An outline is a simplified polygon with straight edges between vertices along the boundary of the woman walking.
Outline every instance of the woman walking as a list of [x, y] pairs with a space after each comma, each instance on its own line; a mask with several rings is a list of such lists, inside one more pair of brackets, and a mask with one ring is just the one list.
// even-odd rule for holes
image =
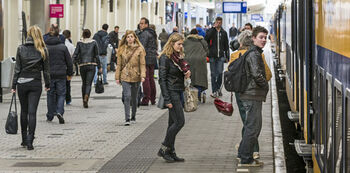
[[102, 73], [102, 70], [100, 61], [98, 55], [99, 55], [98, 51], [98, 47], [96, 41], [90, 38], [91, 37], [91, 33], [89, 29], [84, 29], [82, 35], [82, 40], [78, 41], [76, 48], [73, 55], [73, 60], [79, 64], [80, 73], [82, 80], [82, 90], [83, 106], [84, 108], [88, 108], [88, 102], [91, 90], [91, 86], [95, 75], [96, 65], [98, 68], [100, 73]]
[[191, 30], [190, 35], [185, 39], [184, 44], [185, 60], [189, 62], [191, 73], [191, 85], [198, 89], [198, 100], [203, 102], [204, 104], [206, 100], [206, 96], [205, 91], [208, 87], [207, 70], [207, 65], [206, 58], [209, 52], [208, 48], [207, 43], [202, 36], [198, 35], [198, 31], [195, 28]]
[[190, 77], [191, 73], [188, 64], [184, 60], [184, 54], [183, 47], [184, 37], [177, 33], [171, 35], [162, 52], [159, 61], [159, 82], [161, 90], [165, 105], [169, 110], [169, 115], [168, 126], [165, 139], [158, 153], [158, 156], [162, 157], [168, 162], [182, 162], [185, 160], [176, 156], [175, 149], [175, 139], [177, 134], [181, 129], [184, 125], [185, 121], [183, 109], [182, 104], [180, 98], [184, 90], [184, 79]]
[[[125, 116], [125, 126], [129, 126], [131, 120], [131, 123], [136, 123], [137, 98], [140, 85], [140, 82], [144, 82], [146, 75], [146, 66], [145, 57], [146, 53], [142, 45], [136, 35], [134, 31], [127, 30], [120, 43], [117, 55], [117, 67], [115, 77], [117, 84], [121, 84], [123, 89], [123, 93]], [[130, 102], [132, 106], [132, 110], [131, 119], [130, 118]]]
[[13, 83], [11, 92], [15, 93], [17, 87], [17, 91], [20, 102], [21, 108], [20, 120], [21, 126], [22, 141], [21, 145], [29, 150], [34, 150], [33, 143], [36, 125], [36, 114], [42, 90], [41, 75], [41, 71], [43, 71], [45, 84], [45, 91], [49, 91], [50, 81], [50, 74], [48, 56], [48, 51], [45, 44], [43, 40], [42, 34], [39, 27], [35, 26], [31, 26], [28, 31], [28, 37], [25, 44], [19, 46], [17, 50], [15, 71], [14, 72]]

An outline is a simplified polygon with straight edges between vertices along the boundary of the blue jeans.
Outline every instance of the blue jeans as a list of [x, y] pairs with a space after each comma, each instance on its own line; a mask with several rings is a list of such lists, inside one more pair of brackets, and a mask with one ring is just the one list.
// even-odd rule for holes
[[50, 120], [54, 115], [59, 113], [59, 114], [63, 115], [64, 113], [64, 104], [66, 96], [66, 79], [51, 79], [50, 84], [50, 89], [47, 93], [47, 105], [48, 111], [46, 115]]
[[132, 112], [131, 119], [135, 119], [137, 108], [137, 100], [140, 83], [141, 82], [126, 82], [122, 81], [123, 95], [124, 101], [123, 100], [124, 105], [125, 115], [125, 120], [130, 120], [130, 105], [132, 102]]
[[241, 163], [244, 164], [248, 164], [253, 162], [253, 155], [254, 147], [258, 140], [258, 137], [260, 134], [262, 126], [262, 101], [246, 100], [242, 100], [242, 104], [246, 114], [246, 118], [244, 122], [244, 132], [238, 151], [238, 157], [241, 158]]
[[[100, 55], [99, 58], [102, 68], [103, 76], [103, 83], [107, 83], [107, 56], [105, 55]], [[96, 84], [98, 70], [96, 66], [96, 70], [94, 80], [94, 84]]]
[[223, 68], [224, 68], [225, 57], [218, 58], [214, 58], [212, 56], [209, 60], [210, 64], [211, 77], [212, 93], [219, 91], [221, 87], [222, 83]]

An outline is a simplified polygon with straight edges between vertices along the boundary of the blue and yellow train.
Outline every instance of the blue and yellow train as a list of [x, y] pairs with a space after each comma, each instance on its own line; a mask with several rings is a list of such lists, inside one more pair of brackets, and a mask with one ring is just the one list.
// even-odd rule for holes
[[295, 120], [297, 127], [302, 133], [302, 138], [295, 147], [310, 167], [309, 171], [327, 173], [350, 173], [350, 0], [286, 0], [278, 9], [271, 20], [276, 49], [275, 55], [276, 63], [284, 77], [286, 91], [291, 109], [290, 119]]

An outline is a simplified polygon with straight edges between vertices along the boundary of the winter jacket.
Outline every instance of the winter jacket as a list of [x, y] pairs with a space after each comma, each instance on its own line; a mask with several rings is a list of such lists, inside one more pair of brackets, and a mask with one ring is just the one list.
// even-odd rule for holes
[[40, 80], [41, 82], [41, 71], [43, 71], [44, 80], [45, 84], [45, 88], [49, 88], [50, 86], [50, 68], [48, 56], [48, 52], [47, 50], [45, 51], [46, 55], [45, 61], [42, 57], [40, 52], [36, 50], [32, 37], [28, 37], [25, 44], [21, 45], [17, 48], [16, 59], [16, 63], [14, 71], [13, 81], [12, 85], [12, 89], [16, 89], [18, 78], [22, 77], [25, 78], [33, 78], [36, 80]]
[[[270, 81], [271, 77], [272, 79], [272, 74], [270, 69], [266, 62], [264, 54], [262, 52], [262, 57], [264, 64], [266, 76], [266, 80], [269, 81]], [[248, 49], [242, 49], [237, 51], [236, 51], [231, 54], [231, 57], [229, 62], [228, 65], [239, 57], [239, 54], [243, 55], [247, 50]]]
[[117, 80], [128, 82], [140, 82], [142, 78], [146, 78], [146, 67], [145, 56], [145, 52], [142, 46], [135, 44], [136, 45], [129, 46], [125, 46], [125, 50], [120, 50], [119, 48], [118, 52], [124, 51], [120, 54], [118, 53], [117, 60], [119, 62], [116, 69], [115, 78]]
[[264, 63], [261, 55], [263, 51], [262, 49], [254, 45], [255, 46], [251, 46], [252, 51], [246, 56], [246, 60], [245, 67], [247, 75], [247, 79], [248, 83], [246, 90], [242, 93], [240, 94], [240, 98], [243, 100], [248, 100], [265, 101], [269, 88], [266, 78]]
[[219, 36], [219, 44], [218, 41], [218, 31], [215, 29], [217, 28], [212, 28], [208, 30], [206, 34], [205, 39], [207, 41], [209, 49], [209, 58], [216, 58], [225, 57], [227, 60], [229, 57], [229, 45], [227, 33], [223, 28], [220, 29]]
[[203, 36], [201, 37], [205, 37], [206, 33], [204, 31], [201, 27], [196, 27], [197, 32], [198, 30], [198, 35]]
[[229, 30], [229, 36], [231, 37], [235, 37], [237, 35], [238, 29], [235, 27], [231, 27]]
[[105, 31], [101, 30], [97, 32], [93, 37], [93, 38], [97, 43], [99, 50], [99, 55], [107, 55], [107, 49], [104, 49], [105, 46], [102, 44], [104, 44], [102, 38], [103, 40], [103, 37], [108, 35], [109, 34]]
[[206, 59], [208, 52], [209, 52], [207, 44], [203, 37], [199, 35], [192, 35], [192, 34], [188, 36], [184, 42], [183, 47], [184, 45], [185, 60], [189, 63], [190, 67], [191, 75], [191, 85], [204, 87], [206, 90], [208, 87], [207, 68], [207, 64]]
[[138, 34], [138, 37], [144, 48], [146, 52], [146, 65], [151, 65], [156, 64], [157, 61], [156, 57], [157, 59], [157, 36], [155, 32], [155, 31], [150, 28], [146, 28]]
[[111, 31], [109, 34], [109, 41], [111, 45], [112, 45], [114, 49], [117, 48], [118, 48], [119, 40], [118, 32], [117, 34], [115, 31]]
[[164, 54], [161, 56], [159, 60], [159, 83], [161, 90], [162, 96], [164, 97], [164, 101], [165, 105], [173, 103], [172, 102], [170, 96], [170, 91], [184, 91], [184, 77], [185, 77], [183, 73], [174, 63], [171, 59]]
[[82, 40], [77, 42], [77, 44], [73, 57], [74, 62], [77, 62], [80, 66], [87, 65], [97, 65], [98, 68], [101, 68], [101, 66], [99, 58], [98, 47], [96, 41], [91, 39], [82, 39]]
[[168, 33], [166, 32], [161, 32], [159, 35], [158, 39], [160, 40], [162, 44], [165, 44], [167, 42], [168, 38]]
[[64, 79], [68, 76], [72, 76], [73, 74], [72, 58], [71, 57], [66, 46], [61, 41], [58, 37], [53, 36], [49, 36], [45, 42], [49, 51], [49, 56], [48, 56], [50, 64], [50, 75], [51, 79]]

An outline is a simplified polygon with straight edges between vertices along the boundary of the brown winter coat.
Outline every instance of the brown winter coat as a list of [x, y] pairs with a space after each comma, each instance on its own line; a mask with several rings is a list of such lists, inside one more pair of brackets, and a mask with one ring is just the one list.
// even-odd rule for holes
[[[141, 82], [141, 79], [146, 77], [146, 68], [145, 55], [145, 51], [143, 47], [136, 44], [135, 45], [129, 46], [125, 46], [124, 51], [117, 58], [117, 66], [115, 75], [115, 79], [118, 80], [126, 82]], [[118, 50], [121, 51], [123, 50]]]

